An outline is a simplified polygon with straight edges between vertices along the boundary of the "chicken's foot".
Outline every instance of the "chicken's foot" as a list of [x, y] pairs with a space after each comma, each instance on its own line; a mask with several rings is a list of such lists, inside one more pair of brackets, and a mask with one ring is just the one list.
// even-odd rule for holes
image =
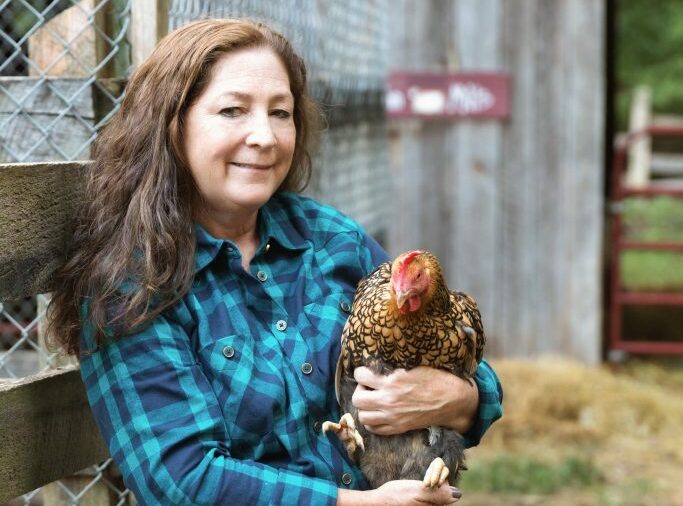
[[439, 486], [445, 482], [449, 474], [449, 469], [441, 458], [437, 457], [430, 464], [425, 474], [423, 481], [423, 485], [426, 487], [433, 488], [438, 485]]
[[329, 431], [334, 432], [344, 445], [349, 456], [354, 460], [356, 460], [355, 454], [359, 449], [364, 452], [364, 444], [363, 439], [359, 432], [357, 431], [353, 417], [350, 413], [345, 413], [341, 418], [339, 423], [325, 421], [322, 426], [322, 430], [325, 434]]

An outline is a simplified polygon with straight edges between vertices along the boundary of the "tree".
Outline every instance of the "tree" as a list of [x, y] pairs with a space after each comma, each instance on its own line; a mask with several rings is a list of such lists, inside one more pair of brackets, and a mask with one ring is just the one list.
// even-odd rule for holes
[[629, 105], [634, 87], [641, 84], [647, 84], [653, 88], [653, 108], [655, 112], [683, 115], [683, 3], [679, 0], [617, 0], [616, 17], [616, 46], [617, 124], [619, 130], [627, 130]]

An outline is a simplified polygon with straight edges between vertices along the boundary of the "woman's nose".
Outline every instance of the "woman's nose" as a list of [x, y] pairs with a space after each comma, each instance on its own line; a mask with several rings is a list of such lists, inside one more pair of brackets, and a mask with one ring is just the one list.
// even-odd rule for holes
[[271, 123], [271, 117], [267, 114], [258, 113], [253, 115], [249, 123], [248, 128], [249, 130], [247, 134], [246, 141], [248, 145], [263, 147], [270, 147], [276, 144], [276, 138]]

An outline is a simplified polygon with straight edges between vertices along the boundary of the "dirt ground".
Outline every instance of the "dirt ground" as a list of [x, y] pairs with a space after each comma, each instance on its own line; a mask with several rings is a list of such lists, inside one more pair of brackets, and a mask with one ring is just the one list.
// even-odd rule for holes
[[[561, 359], [550, 358], [536, 361], [492, 361], [504, 387], [504, 416], [489, 431], [479, 447], [468, 451], [469, 468], [460, 484], [464, 495], [459, 504], [466, 506], [683, 506], [683, 359], [630, 361], [620, 366], [589, 367]], [[555, 480], [566, 482], [539, 492], [539, 482]], [[525, 467], [514, 466], [514, 462], [526, 462]], [[534, 469], [538, 472], [532, 476], [522, 476]]]

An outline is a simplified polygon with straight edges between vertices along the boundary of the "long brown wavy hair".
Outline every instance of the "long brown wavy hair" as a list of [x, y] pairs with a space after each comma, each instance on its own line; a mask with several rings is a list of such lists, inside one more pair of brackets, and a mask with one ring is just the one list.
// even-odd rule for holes
[[61, 346], [68, 354], [80, 354], [80, 336], [85, 321], [91, 326], [97, 346], [109, 339], [142, 328], [186, 293], [193, 281], [195, 244], [193, 210], [198, 194], [182, 150], [183, 122], [186, 112], [209, 82], [213, 65], [225, 54], [239, 49], [259, 47], [271, 48], [286, 66], [294, 99], [295, 147], [291, 169], [278, 191], [301, 191], [307, 186], [311, 170], [310, 148], [320, 127], [320, 113], [307, 93], [307, 77], [304, 63], [284, 37], [263, 25], [242, 20], [224, 19], [193, 22], [167, 35], [130, 79], [120, 108], [95, 142], [92, 166], [86, 181], [84, 205], [78, 219], [67, 260], [57, 275], [56, 287], [49, 310], [49, 334], [53, 345]]

